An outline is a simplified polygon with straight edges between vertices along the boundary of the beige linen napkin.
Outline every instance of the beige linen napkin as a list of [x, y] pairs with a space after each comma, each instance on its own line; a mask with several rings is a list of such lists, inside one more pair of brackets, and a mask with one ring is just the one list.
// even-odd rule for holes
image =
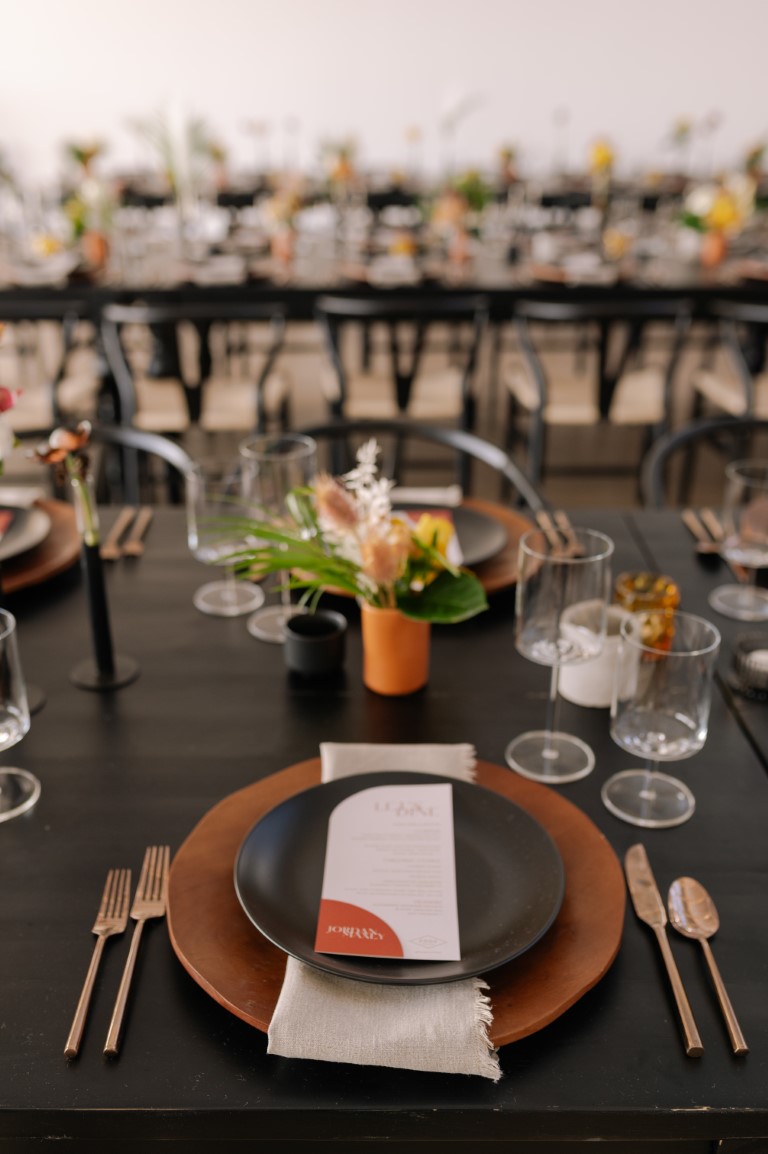
[[[434, 985], [400, 987], [360, 982], [319, 971], [289, 956], [283, 987], [268, 1031], [268, 1052], [286, 1057], [476, 1075], [498, 1081], [501, 1075], [498, 1058], [487, 1033], [493, 1017], [485, 982], [478, 978]], [[323, 782], [357, 773], [404, 769], [453, 777], [470, 781], [474, 779], [475, 752], [471, 745], [379, 745], [324, 743], [320, 746]]]

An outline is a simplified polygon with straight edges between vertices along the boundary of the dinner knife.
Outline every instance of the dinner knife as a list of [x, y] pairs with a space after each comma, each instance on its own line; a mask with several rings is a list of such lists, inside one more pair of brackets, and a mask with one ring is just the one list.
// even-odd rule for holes
[[666, 935], [667, 914], [643, 844], [637, 844], [630, 847], [625, 856], [624, 863], [628, 886], [637, 917], [653, 929], [660, 947], [682, 1023], [686, 1053], [690, 1057], [700, 1057], [703, 1053], [703, 1045]]

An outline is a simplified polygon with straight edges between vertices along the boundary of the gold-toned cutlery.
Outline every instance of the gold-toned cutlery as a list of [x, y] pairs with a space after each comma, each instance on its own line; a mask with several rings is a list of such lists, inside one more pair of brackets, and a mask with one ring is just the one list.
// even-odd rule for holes
[[535, 513], [535, 519], [539, 527], [545, 535], [550, 546], [554, 552], [570, 557], [582, 555], [583, 551], [567, 515], [563, 510], [557, 510], [550, 514], [547, 510], [541, 509]]
[[112, 561], [119, 560], [123, 553], [123, 548], [120, 542], [121, 537], [126, 531], [136, 515], [136, 507], [126, 506], [121, 510], [100, 548], [100, 556], [103, 560]]
[[131, 871], [126, 869], [113, 870], [108, 872], [100, 906], [92, 930], [96, 940], [91, 960], [64, 1050], [65, 1057], [74, 1058], [78, 1053], [87, 1014], [105, 942], [108, 937], [123, 933], [127, 926], [130, 897]]
[[744, 1054], [748, 1052], [748, 1046], [740, 1027], [708, 941], [719, 929], [719, 917], [714, 902], [705, 888], [693, 878], [682, 877], [675, 880], [670, 887], [668, 895], [668, 905], [671, 924], [683, 935], [700, 941], [725, 1021], [734, 1054]]
[[729, 562], [723, 555], [722, 544], [725, 533], [721, 522], [712, 509], [704, 507], [698, 515], [694, 510], [688, 508], [681, 511], [681, 519], [696, 540], [695, 550], [699, 553], [705, 555], [716, 555], [723, 560], [731, 571], [736, 581], [740, 583], [746, 583], [750, 580], [748, 570], [743, 566]]
[[138, 557], [144, 553], [144, 536], [153, 518], [153, 509], [148, 506], [142, 506], [138, 513], [136, 520], [123, 546], [123, 556]]
[[667, 918], [666, 910], [662, 900], [643, 845], [635, 844], [627, 851], [624, 863], [628, 886], [637, 917], [652, 928], [657, 939], [667, 971], [682, 1024], [686, 1054], [690, 1057], [700, 1057], [703, 1053], [703, 1046], [687, 996], [669, 944], [666, 932]]
[[696, 543], [695, 548], [698, 553], [720, 555], [721, 545], [710, 536], [696, 512], [692, 509], [686, 508], [681, 513], [681, 520], [695, 539]]
[[150, 846], [146, 850], [130, 916], [136, 922], [128, 955], [116, 999], [104, 1049], [106, 1055], [115, 1056], [118, 1052], [124, 1015], [142, 933], [146, 920], [165, 916], [166, 907], [167, 885], [170, 860], [169, 846]]

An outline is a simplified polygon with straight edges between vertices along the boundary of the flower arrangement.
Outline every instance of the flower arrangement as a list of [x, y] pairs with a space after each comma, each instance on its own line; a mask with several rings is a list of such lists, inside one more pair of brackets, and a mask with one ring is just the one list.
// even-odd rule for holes
[[611, 175], [615, 162], [615, 152], [610, 142], [604, 138], [599, 138], [592, 142], [589, 151], [589, 169], [594, 177], [606, 177]]
[[74, 430], [63, 427], [54, 429], [46, 440], [37, 445], [31, 454], [39, 463], [56, 467], [60, 472], [62, 478], [69, 481], [75, 496], [79, 527], [86, 545], [95, 546], [99, 545], [99, 524], [89, 479], [89, 460], [87, 451], [90, 441], [92, 427], [89, 421], [81, 421]]
[[734, 174], [715, 184], [705, 184], [694, 187], [685, 198], [681, 219], [682, 225], [701, 233], [717, 232], [728, 235], [738, 233], [743, 227], [753, 210], [755, 193], [754, 180], [742, 174]]
[[305, 601], [314, 606], [324, 590], [333, 589], [351, 595], [375, 608], [396, 608], [407, 617], [430, 623], [454, 623], [470, 618], [488, 607], [483, 587], [473, 573], [453, 565], [445, 554], [454, 528], [449, 521], [424, 513], [416, 525], [392, 509], [390, 496], [393, 482], [378, 476], [377, 459], [379, 447], [373, 439], [360, 447], [355, 467], [339, 479], [320, 473], [311, 486], [292, 490], [287, 501], [293, 523], [269, 524], [258, 519], [237, 527], [257, 543], [237, 553], [237, 568], [242, 576], [261, 578], [272, 572], [292, 571], [290, 587], [305, 590]]

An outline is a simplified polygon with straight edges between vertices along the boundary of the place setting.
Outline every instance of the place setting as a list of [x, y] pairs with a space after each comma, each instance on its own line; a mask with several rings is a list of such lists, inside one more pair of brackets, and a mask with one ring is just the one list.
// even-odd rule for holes
[[[498, 1079], [493, 1049], [540, 1029], [583, 995], [608, 969], [620, 944], [625, 899], [620, 867], [605, 838], [579, 809], [553, 792], [476, 758], [472, 746], [323, 745], [320, 758], [292, 766], [226, 798], [204, 817], [175, 854], [169, 881], [168, 924], [174, 950], [185, 968], [216, 1001], [269, 1036], [270, 1051], [288, 1056], [460, 1071]], [[436, 788], [450, 811], [455, 862], [424, 890], [425, 830], [415, 819], [431, 808], [429, 791]], [[395, 810], [406, 805], [412, 817], [373, 825], [369, 834], [338, 842], [336, 866], [329, 873], [330, 829], [347, 804], [363, 805], [380, 796]], [[416, 1029], [387, 1044], [387, 1016], [423, 1014], [440, 1036], [440, 1044], [422, 1045]], [[343, 1058], [332, 1047], [356, 1048], [358, 1031], [349, 1031], [348, 1014], [370, 1015], [384, 1034], [380, 1045]], [[366, 956], [365, 944], [387, 922], [380, 914], [406, 918], [407, 950], [385, 931], [392, 956]], [[337, 938], [318, 942], [319, 914], [330, 909], [332, 927], [351, 919], [340, 951]], [[332, 998], [335, 1028], [304, 1030], [306, 1013], [321, 1014], [327, 997]], [[453, 959], [429, 960], [450, 941], [445, 925], [446, 909], [453, 912]], [[505, 901], [476, 901], [479, 888], [490, 900], [497, 886]], [[364, 854], [358, 868], [348, 869], [347, 852]], [[375, 866], [381, 852], [390, 863], [391, 875]], [[517, 893], [509, 894], [509, 876], [518, 877]], [[378, 880], [365, 881], [368, 867]]]

